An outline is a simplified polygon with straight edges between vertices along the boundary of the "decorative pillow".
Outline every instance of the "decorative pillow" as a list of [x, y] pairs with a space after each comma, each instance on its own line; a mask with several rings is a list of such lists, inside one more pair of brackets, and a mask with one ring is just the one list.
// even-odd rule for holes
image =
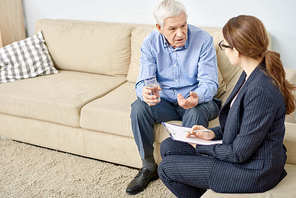
[[[131, 40], [131, 58], [127, 79], [130, 82], [136, 82], [138, 74], [139, 74], [140, 66], [140, 51], [142, 43], [146, 36], [148, 36], [154, 28], [154, 26], [144, 25], [141, 26], [136, 28], [132, 31]], [[226, 83], [224, 82], [222, 74], [220, 70], [220, 67], [218, 67], [218, 77], [219, 87], [217, 93], [215, 97], [219, 98], [225, 93], [226, 89]], [[217, 29], [210, 29], [209, 32], [211, 33], [217, 31]], [[218, 49], [218, 45], [216, 43], [215, 46], [216, 50]], [[214, 42], [217, 43], [216, 39]]]
[[54, 68], [53, 63], [46, 46], [45, 41], [41, 32], [39, 32], [32, 36], [20, 41], [15, 42], [0, 49], [0, 83], [12, 82], [16, 80], [30, 78], [42, 75], [54, 74], [59, 72]]

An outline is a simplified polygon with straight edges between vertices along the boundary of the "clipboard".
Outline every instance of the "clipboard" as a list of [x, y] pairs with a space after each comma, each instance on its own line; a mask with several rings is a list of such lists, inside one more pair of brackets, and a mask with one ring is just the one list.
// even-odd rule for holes
[[187, 133], [191, 131], [191, 128], [179, 126], [174, 124], [170, 124], [166, 122], [165, 122], [160, 123], [165, 127], [170, 136], [173, 140], [180, 141], [184, 142], [197, 144], [202, 145], [209, 145], [218, 144], [222, 144], [222, 140], [205, 140], [200, 138], [194, 137], [195, 138], [187, 137], [186, 138]]

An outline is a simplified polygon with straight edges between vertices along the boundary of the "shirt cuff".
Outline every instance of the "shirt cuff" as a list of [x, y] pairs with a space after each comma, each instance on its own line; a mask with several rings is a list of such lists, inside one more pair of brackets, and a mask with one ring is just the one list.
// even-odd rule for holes
[[202, 94], [197, 94], [198, 96], [198, 103], [200, 104], [205, 102], [205, 97], [202, 96]]
[[192, 91], [195, 92], [198, 96], [198, 104], [204, 103], [209, 101], [212, 100], [211, 97], [206, 96], [205, 90], [201, 88], [197, 88], [194, 90]]

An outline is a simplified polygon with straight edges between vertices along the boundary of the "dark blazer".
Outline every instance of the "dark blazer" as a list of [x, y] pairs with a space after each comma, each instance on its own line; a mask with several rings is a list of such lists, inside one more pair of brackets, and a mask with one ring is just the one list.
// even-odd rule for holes
[[[215, 157], [214, 164], [209, 181], [210, 188], [217, 192], [263, 192], [270, 189], [276, 185], [286, 174], [284, 167], [286, 160], [286, 150], [283, 144], [285, 129], [284, 123], [286, 110], [283, 96], [279, 90], [273, 83], [270, 77], [268, 77], [264, 71], [265, 65], [259, 65], [251, 74], [245, 83], [246, 73], [242, 73], [234, 89], [222, 108], [219, 116], [220, 126], [211, 129], [216, 133], [216, 139], [223, 139], [223, 144], [218, 145], [197, 145], [197, 152]], [[229, 106], [237, 93], [238, 94], [231, 107]]]

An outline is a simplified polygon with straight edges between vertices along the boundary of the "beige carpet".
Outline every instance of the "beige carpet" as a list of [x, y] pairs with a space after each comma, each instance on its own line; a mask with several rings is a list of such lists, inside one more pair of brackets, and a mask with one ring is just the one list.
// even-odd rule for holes
[[159, 180], [152, 182], [145, 191], [135, 196], [130, 196], [125, 193], [125, 189], [130, 180], [136, 175], [138, 170], [113, 164], [60, 152], [13, 141], [0, 137], [0, 198], [18, 198], [71, 197], [101, 197], [105, 198], [136, 197], [134, 198], [143, 197], [151, 198], [158, 197], [174, 197]]

